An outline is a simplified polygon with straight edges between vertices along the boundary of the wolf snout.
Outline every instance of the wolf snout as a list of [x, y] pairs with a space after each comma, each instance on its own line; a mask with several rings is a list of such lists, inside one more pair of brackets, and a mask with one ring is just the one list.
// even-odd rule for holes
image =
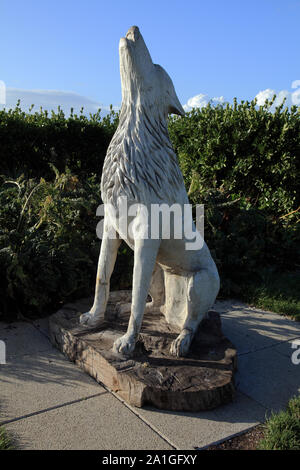
[[140, 34], [139, 28], [136, 26], [132, 26], [128, 31], [126, 34], [126, 38], [130, 40], [135, 41], [139, 38]]

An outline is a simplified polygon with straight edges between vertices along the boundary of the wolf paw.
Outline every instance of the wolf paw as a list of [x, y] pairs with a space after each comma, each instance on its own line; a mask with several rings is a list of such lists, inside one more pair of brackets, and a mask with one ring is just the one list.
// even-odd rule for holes
[[85, 313], [80, 315], [80, 324], [90, 327], [95, 327], [99, 325], [103, 320], [103, 315], [99, 314], [91, 313], [92, 312], [87, 312]]
[[115, 341], [113, 346], [113, 350], [115, 353], [119, 353], [124, 355], [127, 356], [131, 355], [134, 350], [135, 346], [135, 340], [133, 336], [126, 333], [126, 334], [119, 338]]
[[181, 357], [186, 356], [189, 350], [193, 337], [193, 332], [189, 330], [183, 330], [179, 335], [172, 343], [170, 348], [170, 352], [172, 356]]

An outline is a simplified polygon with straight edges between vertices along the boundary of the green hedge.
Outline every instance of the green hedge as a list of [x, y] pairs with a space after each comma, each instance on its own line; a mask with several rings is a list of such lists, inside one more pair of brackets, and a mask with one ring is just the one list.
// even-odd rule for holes
[[278, 216], [283, 215], [299, 207], [300, 203], [300, 107], [283, 108], [284, 103], [272, 113], [269, 110], [277, 95], [270, 101], [266, 101], [264, 106], [256, 107], [256, 101], [236, 103], [216, 106], [209, 105], [201, 109], [194, 109], [183, 118], [174, 117], [170, 124], [170, 136], [179, 158], [186, 184], [194, 201], [200, 200], [208, 188], [218, 189], [229, 192], [232, 199], [242, 198], [245, 208], [253, 207], [266, 210]]
[[[95, 283], [97, 260], [99, 254], [100, 242], [96, 235], [96, 226], [100, 219], [96, 217], [96, 210], [100, 202], [99, 182], [94, 175], [81, 181], [68, 170], [64, 173], [60, 173], [53, 167], [55, 174], [54, 181], [27, 179], [22, 176], [15, 181], [9, 180], [3, 181], [0, 198], [0, 311], [3, 316], [45, 314], [58, 307], [61, 302], [92, 294]], [[115, 272], [112, 287], [117, 289], [130, 287], [130, 270], [131, 256], [126, 247], [122, 247]]]
[[42, 177], [46, 179], [54, 178], [49, 163], [53, 164], [62, 173], [66, 166], [76, 175], [89, 176], [94, 173], [100, 175], [107, 148], [117, 125], [118, 116], [112, 109], [107, 116], [101, 117], [100, 111], [88, 117], [83, 114], [83, 107], [79, 115], [72, 113], [67, 119], [61, 109], [56, 112], [43, 111], [27, 113], [22, 111], [19, 102], [15, 109], [6, 111], [0, 111], [0, 138], [1, 146], [0, 173], [12, 177], [19, 177], [22, 173], [27, 177]]
[[216, 260], [221, 274], [222, 290], [224, 294], [239, 295], [251, 281], [257, 284], [264, 279], [267, 271], [281, 271], [299, 270], [300, 264], [300, 217], [300, 108], [295, 106], [290, 109], [284, 109], [282, 104], [272, 114], [269, 110], [276, 97], [259, 107], [252, 101], [215, 106], [209, 105], [201, 109], [194, 109], [183, 118], [173, 117], [169, 126], [171, 138], [179, 159], [190, 201], [194, 204], [205, 203], [205, 238]]
[[[0, 172], [1, 176], [0, 203], [0, 315], [45, 313], [55, 309], [61, 302], [93, 294], [99, 245], [95, 230], [97, 224], [96, 209], [101, 202], [99, 186], [102, 166], [107, 147], [118, 123], [118, 114], [112, 113], [103, 119], [99, 112], [88, 118], [82, 114], [66, 118], [60, 110], [50, 115], [44, 111], [25, 114], [18, 105], [14, 110], [0, 111]], [[222, 286], [221, 295], [240, 295], [252, 279], [258, 284], [268, 270], [281, 272], [299, 269], [299, 195], [300, 115], [299, 108], [294, 107], [290, 110], [276, 109], [275, 113], [269, 113], [270, 102], [258, 109], [255, 102], [235, 103], [231, 106], [210, 106], [192, 111], [182, 118], [172, 117], [169, 122], [170, 136], [178, 155], [191, 203], [205, 203], [205, 237], [219, 268]], [[113, 288], [130, 287], [132, 267], [132, 253], [126, 246], [122, 246], [112, 281]]]

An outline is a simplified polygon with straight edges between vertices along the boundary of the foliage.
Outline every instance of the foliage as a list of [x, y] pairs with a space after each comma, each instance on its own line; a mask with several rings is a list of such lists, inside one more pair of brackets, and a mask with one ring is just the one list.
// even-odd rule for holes
[[241, 290], [239, 297], [249, 303], [256, 306], [256, 307], [290, 316], [300, 322], [300, 292], [299, 288], [300, 282], [300, 272], [284, 272], [270, 268], [262, 271], [261, 276], [253, 281], [245, 280], [244, 285], [241, 286]]
[[[293, 216], [282, 218], [277, 217], [268, 211], [254, 207], [245, 207], [241, 198], [232, 199], [230, 194], [222, 190], [213, 190], [207, 189], [200, 200], [204, 204], [205, 212], [205, 239], [218, 266], [221, 278], [222, 290], [223, 295], [242, 295], [244, 286], [253, 283], [259, 284], [264, 281], [265, 273], [269, 271], [284, 272], [294, 270], [300, 267], [299, 251], [300, 229]], [[189, 197], [192, 202], [199, 200], [198, 195]]]
[[[0, 111], [0, 263], [0, 314], [8, 316], [15, 312], [25, 315], [45, 313], [60, 303], [93, 293], [99, 245], [95, 232], [97, 223], [96, 208], [101, 203], [99, 185], [102, 166], [107, 147], [118, 123], [118, 114], [112, 112], [102, 119], [99, 112], [88, 117], [72, 114], [67, 119], [60, 109], [50, 115], [45, 111], [24, 113], [18, 105], [14, 110]], [[245, 298], [262, 299], [264, 294], [260, 286], [265, 285], [268, 275], [281, 276], [283, 272], [299, 270], [300, 226], [299, 222], [300, 108], [293, 107], [288, 111], [279, 106], [273, 114], [268, 110], [274, 100], [258, 108], [255, 101], [238, 104], [235, 100], [233, 105], [220, 105], [191, 110], [184, 118], [170, 117], [169, 132], [180, 162], [191, 204], [205, 204], [205, 239], [217, 263], [221, 278], [221, 295], [235, 295]], [[122, 245], [112, 280], [112, 287], [117, 288], [130, 286], [132, 270], [132, 252]], [[277, 301], [293, 301], [293, 295], [279, 290]], [[298, 314], [299, 299], [290, 305]]]
[[52, 111], [51, 115], [44, 109], [33, 113], [33, 105], [30, 113], [22, 112], [19, 101], [15, 109], [5, 110], [0, 111], [0, 136], [1, 148], [0, 173], [16, 178], [23, 174], [30, 179], [34, 177], [47, 179], [54, 177], [48, 163], [52, 163], [60, 172], [64, 172], [66, 165], [75, 175], [88, 176], [95, 173], [100, 175], [108, 144], [116, 128], [118, 120], [118, 114], [113, 111], [112, 106], [110, 113], [102, 118], [100, 109], [94, 114], [88, 117], [83, 114], [83, 107], [79, 115], [73, 113], [72, 108], [70, 116], [66, 118], [62, 110], [58, 108], [57, 112]]
[[12, 441], [10, 437], [7, 433], [5, 429], [2, 427], [0, 427], [0, 450], [13, 450], [13, 446]]
[[300, 180], [299, 176], [300, 160], [300, 108], [294, 106], [289, 110], [279, 106], [273, 114], [269, 110], [276, 97], [257, 108], [256, 101], [246, 102], [214, 106], [210, 104], [201, 109], [194, 109], [182, 118], [174, 117], [170, 119], [169, 128], [170, 136], [179, 159], [191, 203], [205, 205], [205, 238], [217, 263], [221, 275], [222, 293], [242, 296], [245, 285], [253, 282], [257, 284], [263, 283], [265, 270], [281, 272], [300, 269]]
[[279, 216], [298, 208], [300, 204], [300, 182], [299, 178], [300, 160], [300, 107], [283, 108], [284, 103], [272, 113], [268, 110], [274, 102], [276, 94], [271, 101], [266, 101], [263, 106], [257, 107], [256, 100], [238, 103], [235, 98], [233, 105], [208, 105], [201, 109], [194, 109], [182, 118], [172, 117], [169, 128], [171, 139], [178, 155], [186, 183], [193, 194], [196, 189], [200, 198], [207, 188], [222, 189], [229, 192], [232, 198], [241, 197], [245, 206], [271, 211]]
[[[94, 176], [80, 180], [67, 169], [65, 173], [60, 174], [55, 167], [52, 167], [56, 174], [53, 182], [44, 180], [28, 179], [21, 176], [16, 180], [4, 180], [0, 192], [0, 266], [0, 311], [5, 317], [12, 312], [29, 315], [47, 313], [48, 307], [54, 309], [60, 302], [91, 294], [95, 283], [95, 273], [100, 243], [96, 236], [95, 228], [99, 221], [96, 217], [96, 209], [101, 201], [100, 198], [99, 183]], [[126, 281], [127, 269], [123, 270], [128, 254], [123, 248], [114, 277], [115, 286]]]
[[286, 411], [282, 411], [278, 414], [273, 413], [266, 423], [264, 437], [259, 444], [259, 449], [264, 450], [300, 450], [300, 396], [291, 399], [288, 404]]

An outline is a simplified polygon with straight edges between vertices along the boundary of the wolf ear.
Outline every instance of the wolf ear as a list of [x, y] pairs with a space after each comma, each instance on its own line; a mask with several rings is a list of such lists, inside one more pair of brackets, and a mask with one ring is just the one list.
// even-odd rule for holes
[[170, 105], [168, 111], [169, 114], [176, 114], [182, 116], [186, 115], [185, 114], [185, 112], [183, 108], [179, 102], [179, 106]]
[[168, 107], [168, 113], [171, 114], [175, 114], [183, 116], [185, 115], [185, 112], [175, 92], [175, 90], [173, 90], [173, 92], [171, 96], [170, 97], [171, 101]]
[[167, 103], [167, 110], [168, 114], [177, 114], [183, 116], [185, 115], [185, 111], [180, 103], [175, 91], [175, 89], [171, 79], [165, 70], [159, 64], [154, 64], [155, 70], [159, 75], [165, 95]]

